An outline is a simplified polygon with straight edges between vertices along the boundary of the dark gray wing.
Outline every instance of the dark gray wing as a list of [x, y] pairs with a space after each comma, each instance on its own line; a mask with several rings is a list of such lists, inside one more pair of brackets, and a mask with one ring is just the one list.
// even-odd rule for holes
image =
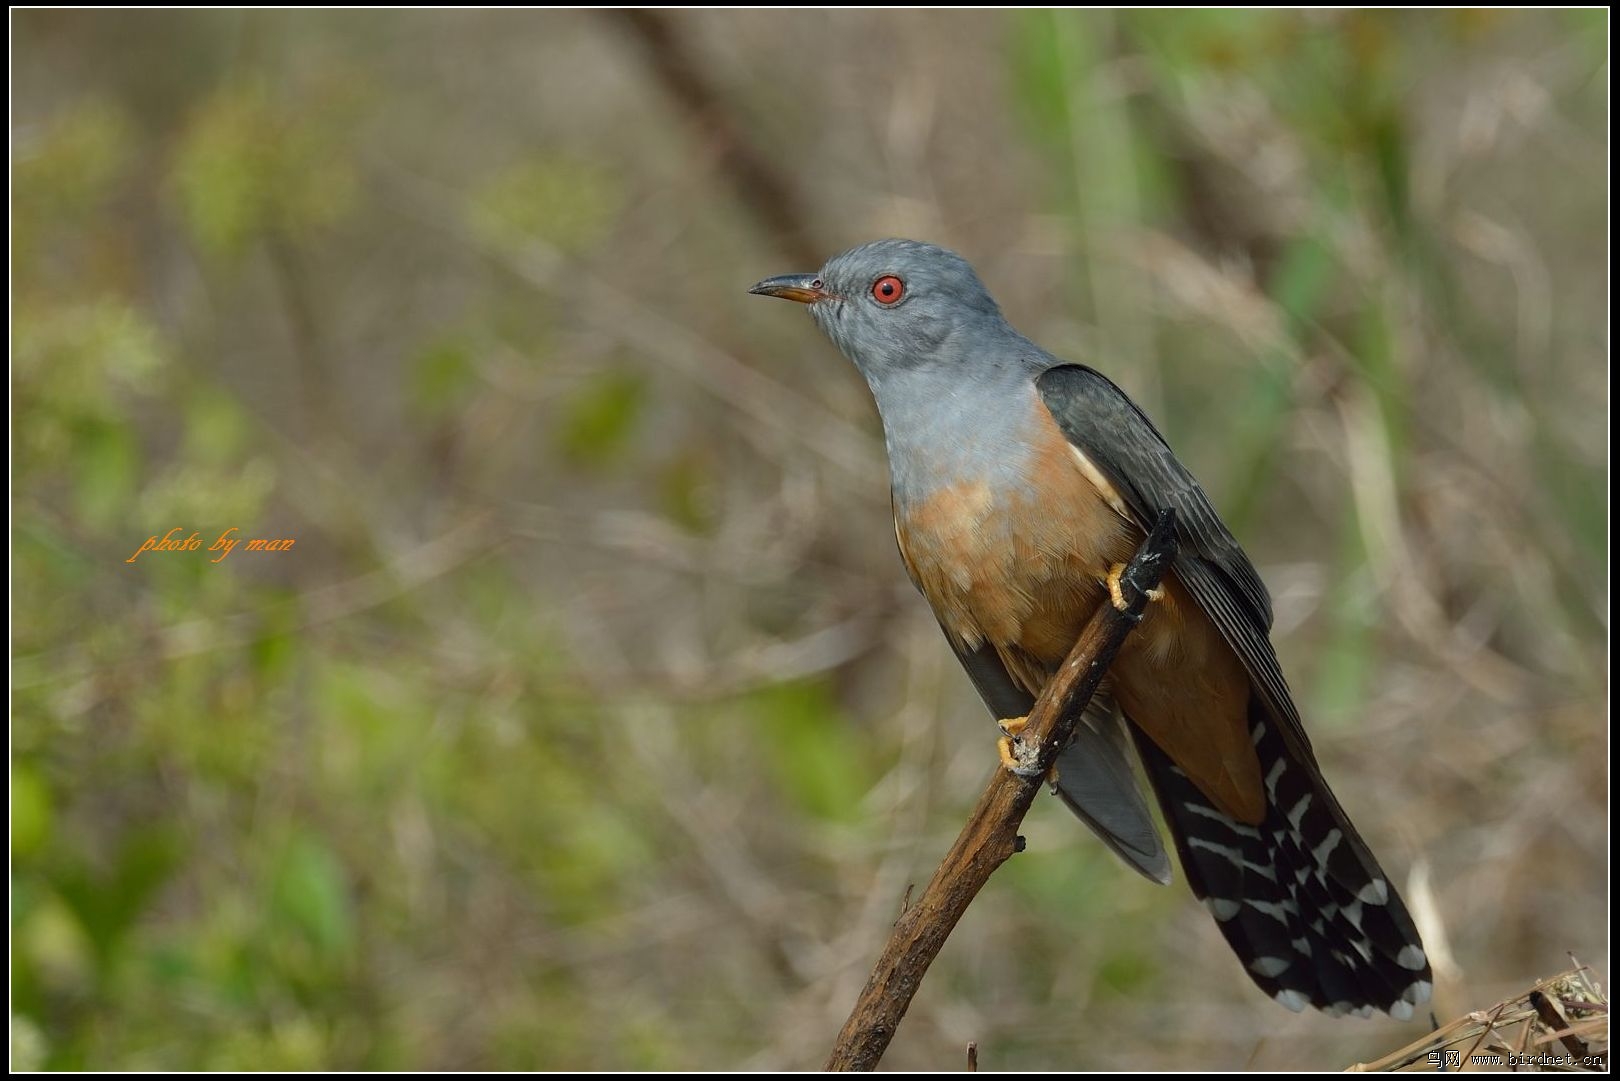
[[1272, 616], [1269, 594], [1245, 553], [1225, 526], [1203, 490], [1144, 413], [1107, 377], [1083, 365], [1060, 365], [1047, 370], [1036, 381], [1045, 404], [1064, 435], [1114, 484], [1136, 524], [1146, 531], [1163, 508], [1174, 508], [1181, 547], [1172, 569], [1239, 656], [1257, 690], [1300, 753], [1315, 761], [1269, 638]]
[[1069, 744], [1057, 756], [1052, 791], [1118, 855], [1146, 877], [1162, 885], [1171, 882], [1171, 862], [1131, 764], [1130, 739], [1116, 705], [1105, 692], [1099, 691], [1086, 706]]
[[[1170, 860], [1131, 765], [1128, 738], [1111, 699], [1101, 691], [1094, 696], [1077, 723], [1073, 737], [1057, 758], [1054, 793], [1115, 853], [1149, 879], [1166, 885], [1171, 879]], [[999, 720], [1028, 715], [1035, 699], [1014, 683], [994, 649], [986, 644], [973, 651], [958, 643], [947, 629], [945, 635], [984, 701]]]

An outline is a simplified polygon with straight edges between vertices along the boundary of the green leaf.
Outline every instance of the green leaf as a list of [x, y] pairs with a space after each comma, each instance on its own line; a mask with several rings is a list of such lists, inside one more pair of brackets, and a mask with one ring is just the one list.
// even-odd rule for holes
[[10, 1019], [11, 1026], [10, 1045], [10, 1068], [15, 1073], [31, 1073], [43, 1070], [48, 1054], [48, 1043], [42, 1030], [30, 1018], [13, 1013]]
[[1310, 714], [1326, 726], [1345, 722], [1360, 709], [1377, 662], [1377, 600], [1354, 505], [1346, 510], [1338, 560], [1339, 576], [1326, 601], [1329, 623], [1329, 638], [1319, 657], [1312, 689], [1313, 707]]
[[124, 518], [124, 512], [136, 493], [139, 470], [139, 452], [133, 434], [123, 424], [92, 422], [84, 426], [79, 441], [77, 460], [76, 495], [80, 514], [90, 523], [101, 528], [111, 527]]
[[712, 471], [706, 459], [700, 454], [689, 452], [675, 456], [658, 471], [658, 485], [660, 502], [664, 511], [677, 525], [695, 534], [709, 533], [714, 527], [717, 517]]
[[872, 782], [867, 765], [871, 750], [859, 740], [823, 685], [808, 682], [779, 685], [753, 695], [748, 707], [765, 737], [773, 775], [799, 808], [819, 818], [850, 822], [861, 815], [861, 803]]
[[69, 899], [45, 894], [25, 912], [18, 912], [13, 937], [13, 963], [20, 970], [18, 982], [59, 992], [86, 993], [94, 981], [96, 952], [82, 920]]
[[273, 88], [262, 79], [247, 78], [225, 84], [198, 109], [184, 135], [174, 168], [174, 182], [185, 218], [197, 243], [213, 255], [238, 257], [249, 244], [273, 232], [296, 236], [310, 229], [332, 225], [345, 217], [357, 200], [358, 180], [353, 161], [352, 106], [345, 87], [336, 83], [314, 89]]
[[1069, 132], [1068, 76], [1064, 60], [1057, 47], [1056, 12], [1043, 10], [1023, 10], [1013, 13], [1012, 54], [1010, 63], [1014, 78], [1017, 99], [1033, 136], [1043, 147], [1062, 158]]
[[235, 461], [246, 447], [253, 422], [233, 396], [215, 387], [198, 387], [191, 392], [185, 405], [185, 456], [189, 459], [217, 464]]
[[29, 270], [44, 270], [53, 251], [53, 242], [83, 230], [85, 219], [106, 202], [128, 169], [135, 141], [129, 120], [117, 105], [93, 98], [76, 103], [45, 121], [44, 130], [26, 139], [14, 135], [12, 184], [15, 272], [20, 281], [31, 277]]
[[643, 411], [647, 396], [645, 382], [638, 374], [628, 371], [605, 372], [591, 380], [566, 403], [556, 436], [557, 447], [565, 457], [576, 464], [597, 466], [606, 464], [621, 455]]
[[476, 384], [476, 371], [470, 349], [461, 341], [450, 339], [431, 344], [420, 352], [411, 363], [410, 395], [413, 408], [425, 418], [434, 418], [453, 413], [461, 407]]
[[484, 243], [507, 250], [520, 250], [528, 243], [538, 240], [565, 252], [577, 252], [602, 238], [620, 216], [624, 197], [617, 176], [597, 164], [564, 157], [545, 155], [524, 159], [492, 175], [476, 190], [465, 209], [469, 226]]
[[50, 790], [36, 771], [26, 764], [13, 761], [10, 774], [11, 846], [13, 860], [23, 859], [39, 851], [50, 837], [53, 817]]
[[1306, 235], [1291, 241], [1285, 249], [1269, 284], [1270, 295], [1284, 311], [1296, 336], [1302, 336], [1306, 331], [1305, 324], [1313, 319], [1333, 278], [1335, 267], [1330, 249], [1317, 238]]
[[273, 871], [271, 889], [271, 912], [276, 919], [298, 929], [314, 947], [324, 952], [346, 951], [353, 940], [353, 923], [348, 886], [343, 866], [324, 840], [310, 833], [300, 833], [285, 846]]
[[168, 826], [147, 826], [135, 830], [123, 838], [112, 873], [98, 872], [86, 865], [61, 873], [56, 882], [61, 895], [75, 913], [94, 946], [96, 956], [103, 970], [109, 969], [129, 931], [162, 886], [180, 864], [185, 852]]

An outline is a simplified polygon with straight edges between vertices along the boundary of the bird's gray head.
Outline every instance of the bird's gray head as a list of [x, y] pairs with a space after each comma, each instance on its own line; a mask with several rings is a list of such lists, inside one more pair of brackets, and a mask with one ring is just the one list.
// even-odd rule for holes
[[830, 259], [818, 273], [780, 276], [757, 283], [749, 292], [806, 303], [817, 324], [874, 385], [890, 372], [936, 364], [951, 364], [971, 354], [968, 345], [983, 334], [1009, 332], [997, 306], [966, 259], [947, 249], [912, 240], [886, 239], [855, 247]]

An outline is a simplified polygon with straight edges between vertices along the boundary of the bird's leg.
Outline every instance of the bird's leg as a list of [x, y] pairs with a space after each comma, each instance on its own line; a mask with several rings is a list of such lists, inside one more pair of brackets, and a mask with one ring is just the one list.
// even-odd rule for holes
[[1036, 772], [1033, 763], [1038, 754], [1038, 748], [1034, 745], [1025, 744], [1019, 737], [1019, 733], [1028, 725], [1027, 716], [998, 720], [997, 724], [1004, 734], [998, 741], [998, 752], [1002, 766], [1020, 777], [1034, 776]]
[[[1122, 563], [1116, 563], [1111, 568], [1106, 579], [1106, 583], [1112, 604], [1121, 612], [1127, 611], [1129, 606], [1124, 596], [1121, 583], [1121, 577], [1127, 566]], [[1147, 598], [1151, 601], [1157, 601], [1162, 599], [1164, 595], [1162, 587], [1145, 590]]]
[[1001, 764], [1006, 768], [1016, 772], [1019, 762], [1014, 749], [1014, 742], [1019, 733], [1027, 726], [1028, 720], [1026, 716], [998, 720], [997, 725], [1004, 734], [998, 740], [997, 745]]

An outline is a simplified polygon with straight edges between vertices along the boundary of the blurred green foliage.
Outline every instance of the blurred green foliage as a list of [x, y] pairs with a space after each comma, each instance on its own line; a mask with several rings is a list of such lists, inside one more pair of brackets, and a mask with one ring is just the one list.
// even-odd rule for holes
[[201, 250], [218, 255], [238, 258], [252, 241], [277, 234], [302, 236], [340, 221], [354, 207], [359, 185], [354, 165], [353, 124], [358, 104], [354, 88], [340, 82], [297, 96], [275, 93], [263, 78], [246, 78], [225, 84], [205, 97], [183, 133], [174, 164], [174, 185], [188, 225]]
[[[707, 13], [676, 18], [736, 115], [691, 129], [620, 27], [584, 13], [88, 13], [18, 12], [13, 151], [12, 1066], [53, 1069], [680, 1069], [814, 1065], [905, 885], [923, 880], [993, 760], [992, 733], [894, 560], [873, 439], [865, 486], [845, 465], [873, 424], [861, 391], [802, 320], [746, 303], [746, 283], [790, 267], [725, 180], [727, 131], [758, 139], [803, 195], [828, 250], [930, 219], [977, 262], [1035, 339], [1122, 376], [1197, 470], [1278, 590], [1284, 655], [1333, 774], [1368, 833], [1431, 857], [1467, 979], [1496, 988], [1602, 940], [1603, 728], [1606, 548], [1606, 17], [1595, 12], [1317, 12]], [[1273, 1026], [1182, 889], [1150, 891], [1051, 807], [952, 940], [892, 1055], [936, 1068], [974, 1038], [998, 1068], [1164, 1064], [1343, 1065], [1375, 1036], [1324, 1027], [1259, 1048]], [[298, 540], [287, 554], [130, 553], [173, 527]], [[1500, 887], [1530, 854], [1558, 873], [1508, 896]], [[1457, 1010], [1489, 1004], [1467, 984], [1441, 988]]]
[[467, 208], [468, 223], [475, 235], [490, 246], [522, 248], [525, 243], [539, 240], [566, 252], [576, 252], [597, 241], [616, 218], [621, 200], [618, 178], [601, 166], [566, 158], [535, 155], [494, 172], [474, 194]]
[[596, 376], [567, 403], [557, 431], [557, 448], [568, 459], [581, 464], [606, 462], [622, 453], [645, 406], [647, 387], [640, 377], [629, 371], [609, 371]]

